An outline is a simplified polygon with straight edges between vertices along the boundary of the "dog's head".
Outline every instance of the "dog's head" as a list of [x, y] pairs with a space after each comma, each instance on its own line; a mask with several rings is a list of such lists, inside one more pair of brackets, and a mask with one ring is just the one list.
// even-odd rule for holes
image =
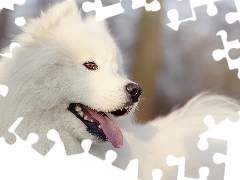
[[65, 2], [56, 5], [46, 12], [41, 14], [40, 18], [31, 20], [23, 29], [24, 33], [17, 37], [22, 47], [14, 56], [15, 61], [9, 75], [12, 77], [9, 85], [15, 88], [19, 88], [18, 95], [20, 97], [18, 107], [24, 107], [26, 113], [21, 116], [31, 116], [31, 122], [34, 118], [40, 121], [42, 117], [46, 118], [54, 124], [59, 128], [63, 128], [71, 133], [75, 138], [80, 139], [89, 138], [95, 142], [103, 142], [108, 140], [112, 143], [114, 147], [120, 147], [123, 143], [123, 139], [121, 131], [113, 121], [109, 117], [115, 116], [120, 117], [128, 114], [137, 104], [142, 90], [140, 86], [126, 78], [121, 63], [121, 55], [113, 39], [109, 34], [105, 22], [97, 22], [93, 16], [86, 17], [83, 21], [75, 2]]

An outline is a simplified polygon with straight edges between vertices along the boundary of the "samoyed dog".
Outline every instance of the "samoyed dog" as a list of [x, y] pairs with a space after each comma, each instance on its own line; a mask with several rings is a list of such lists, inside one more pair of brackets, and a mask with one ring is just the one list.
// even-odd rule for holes
[[125, 168], [129, 161], [135, 158], [139, 158], [139, 178], [146, 179], [152, 179], [151, 173], [153, 169], [160, 168], [163, 172], [162, 180], [176, 180], [178, 167], [167, 166], [166, 158], [169, 154], [178, 157], [184, 156], [186, 160], [185, 176], [197, 179], [199, 167], [206, 166], [210, 169], [209, 180], [223, 180], [224, 169], [223, 165], [214, 164], [212, 156], [217, 152], [226, 153], [226, 143], [218, 140], [209, 140], [209, 149], [205, 151], [200, 151], [197, 146], [199, 135], [209, 129], [203, 122], [204, 116], [211, 114], [217, 124], [228, 117], [233, 121], [238, 119], [237, 111], [240, 109], [238, 103], [231, 99], [223, 96], [204, 93], [193, 98], [182, 108], [173, 112], [165, 117], [160, 117], [146, 124], [139, 124], [135, 122], [133, 112], [137, 105], [142, 91], [141, 87], [127, 78], [123, 68], [121, 54], [106, 26], [105, 22], [97, 22], [93, 16], [87, 17], [83, 20], [75, 2], [66, 1], [51, 8], [46, 12], [41, 12], [41, 17], [30, 20], [24, 28], [22, 33], [14, 39], [21, 44], [21, 48], [15, 49], [11, 59], [1, 58], [0, 63], [0, 83], [9, 86], [9, 94], [4, 98], [0, 97], [0, 137], [4, 137], [9, 144], [16, 142], [15, 136], [8, 132], [9, 128], [18, 117], [25, 117], [15, 131], [22, 139], [27, 139], [29, 133], [33, 132], [39, 135], [39, 141], [32, 146], [39, 152], [44, 155], [49, 151], [53, 144], [46, 136], [47, 132], [51, 129], [56, 129], [59, 133], [67, 154], [70, 155], [82, 152], [81, 141], [85, 139], [91, 139], [93, 143], [90, 152], [98, 157], [103, 157], [107, 150], [114, 149], [118, 155], [115, 165], [121, 168]]

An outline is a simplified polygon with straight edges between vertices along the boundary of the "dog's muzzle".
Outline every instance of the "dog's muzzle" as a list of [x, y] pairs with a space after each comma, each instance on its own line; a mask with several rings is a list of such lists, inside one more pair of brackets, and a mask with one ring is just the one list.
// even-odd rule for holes
[[111, 114], [115, 116], [115, 117], [119, 117], [123, 116], [127, 114], [131, 111], [132, 108], [134, 103], [137, 103], [142, 92], [142, 88], [138, 85], [134, 83], [130, 83], [125, 86], [125, 88], [128, 94], [131, 99], [131, 103], [130, 101], [128, 102], [123, 106], [118, 109], [115, 110], [110, 112], [104, 112], [95, 110], [92, 108], [80, 103], [70, 103], [68, 110], [72, 113], [85, 124], [86, 128], [86, 131], [92, 135], [97, 137], [97, 139], [104, 142], [108, 140], [110, 141], [115, 148], [120, 148], [123, 144], [123, 136], [121, 131], [117, 126], [107, 115], [107, 114]]

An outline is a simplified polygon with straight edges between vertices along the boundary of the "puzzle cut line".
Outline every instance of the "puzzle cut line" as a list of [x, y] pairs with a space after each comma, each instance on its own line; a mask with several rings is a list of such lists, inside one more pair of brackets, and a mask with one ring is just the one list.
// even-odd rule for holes
[[[204, 117], [204, 122], [208, 128], [208, 131], [204, 132], [203, 134], [199, 135], [200, 139], [198, 145], [199, 149], [205, 150], [208, 149], [208, 138], [211, 138], [225, 140], [228, 142], [227, 150], [227, 154], [225, 155], [216, 152], [213, 158], [214, 163], [218, 164], [225, 163], [225, 169], [224, 180], [239, 180], [240, 178], [239, 168], [238, 164], [240, 161], [240, 147], [239, 143], [240, 133], [240, 119], [236, 122], [231, 122], [228, 117], [220, 123], [216, 125], [214, 121], [214, 119], [211, 115]], [[240, 116], [240, 111], [238, 113]]]
[[192, 17], [187, 18], [182, 20], [179, 20], [179, 14], [178, 10], [174, 9], [169, 10], [167, 13], [167, 15], [170, 21], [171, 22], [166, 25], [168, 26], [174, 30], [177, 31], [179, 28], [180, 24], [181, 24], [188, 21], [196, 21], [197, 19], [196, 14], [194, 10], [197, 7], [204, 6], [202, 5], [207, 5], [207, 14], [210, 16], [215, 16], [218, 12], [218, 10], [214, 3], [222, 0], [189, 0], [190, 2], [191, 7]]

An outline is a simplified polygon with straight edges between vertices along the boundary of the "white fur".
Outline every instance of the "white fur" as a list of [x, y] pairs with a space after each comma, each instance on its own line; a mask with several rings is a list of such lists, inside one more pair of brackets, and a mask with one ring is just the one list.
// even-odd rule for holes
[[[7, 142], [12, 143], [16, 140], [7, 130], [16, 119], [21, 116], [26, 118], [16, 130], [19, 136], [25, 140], [30, 132], [35, 132], [40, 136], [39, 143], [35, 144], [34, 148], [43, 154], [47, 153], [52, 144], [46, 137], [48, 130], [52, 128], [57, 129], [66, 149], [67, 155], [81, 152], [80, 140], [87, 138], [93, 140], [91, 152], [99, 157], [103, 156], [107, 150], [113, 148], [110, 143], [99, 143], [95, 137], [86, 132], [86, 126], [67, 110], [70, 103], [82, 103], [98, 111], [109, 112], [120, 108], [129, 100], [124, 87], [132, 81], [126, 78], [121, 63], [121, 55], [108, 31], [104, 22], [96, 22], [94, 17], [88, 17], [84, 20], [81, 19], [81, 14], [78, 10], [75, 2], [64, 2], [53, 7], [46, 13], [42, 13], [40, 18], [31, 20], [23, 29], [23, 33], [15, 38], [23, 46], [15, 50], [12, 59], [3, 58], [0, 62], [0, 83], [8, 86], [10, 90], [7, 98], [1, 98], [0, 119], [0, 137], [4, 136]], [[228, 117], [233, 120], [238, 118], [239, 105], [234, 100], [218, 95], [212, 95], [205, 93], [197, 96], [191, 100], [182, 108], [173, 112], [165, 117], [160, 118], [143, 125], [137, 124], [132, 120], [134, 115], [118, 120], [110, 115], [111, 119], [121, 128], [124, 138], [124, 145], [119, 149], [114, 149], [118, 154], [118, 159], [115, 163], [120, 167], [124, 167], [132, 158], [138, 158], [140, 163], [139, 176], [144, 179], [151, 179], [151, 172], [155, 167], [163, 170], [163, 180], [176, 180], [177, 169], [166, 165], [166, 157], [170, 154], [177, 156], [185, 156], [187, 161], [186, 166], [186, 175], [190, 177], [197, 177], [199, 168], [204, 165], [209, 166], [210, 170], [209, 180], [220, 180], [223, 175], [223, 168], [213, 164], [211, 154], [225, 148], [223, 144], [212, 141], [212, 149], [207, 153], [203, 153], [197, 148], [198, 136], [208, 129], [203, 123], [203, 118], [209, 114], [213, 115], [217, 123]], [[88, 61], [95, 61], [100, 68], [96, 71], [87, 70], [82, 64]]]

